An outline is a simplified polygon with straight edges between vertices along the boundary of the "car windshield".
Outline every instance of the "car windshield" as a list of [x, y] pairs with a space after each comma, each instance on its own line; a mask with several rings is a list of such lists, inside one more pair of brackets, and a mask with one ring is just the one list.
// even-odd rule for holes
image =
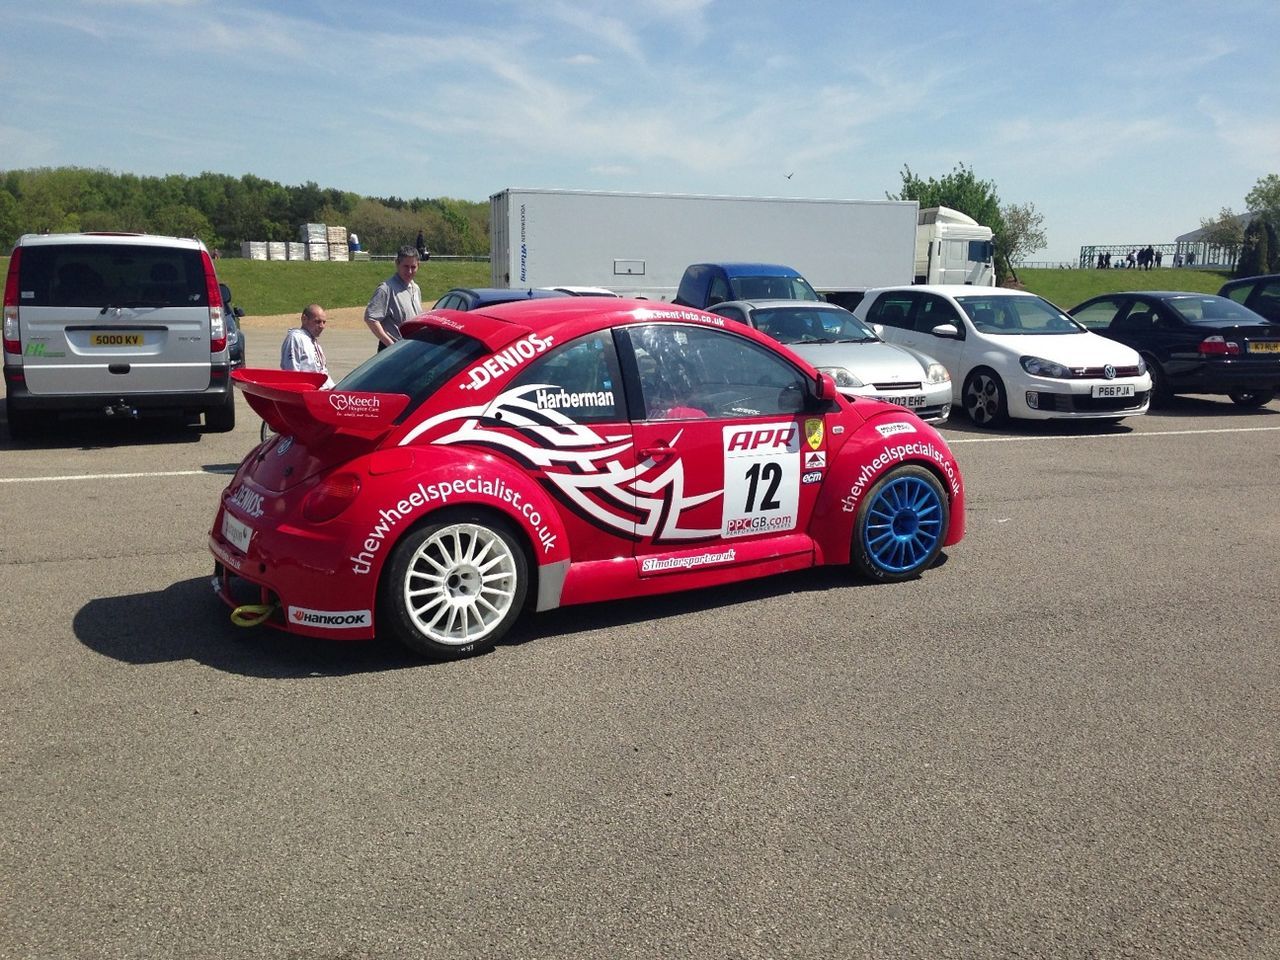
[[402, 419], [464, 368], [484, 356], [488, 351], [482, 342], [457, 332], [434, 327], [426, 327], [416, 331], [413, 335], [376, 354], [343, 378], [336, 388], [342, 390], [405, 394], [410, 397], [410, 403], [398, 420]]
[[871, 329], [845, 310], [841, 309], [817, 309], [794, 306], [757, 309], [752, 312], [753, 325], [776, 340], [785, 344], [847, 342], [873, 342], [879, 339]]
[[1193, 324], [1219, 324], [1224, 322], [1235, 323], [1264, 324], [1268, 322], [1264, 317], [1228, 298], [1217, 296], [1183, 296], [1167, 298], [1166, 302], [1175, 312], [1187, 322]]
[[731, 299], [746, 300], [777, 299], [793, 299], [813, 301], [823, 300], [803, 277], [761, 276], [740, 276], [729, 278], [729, 284], [733, 294]]
[[962, 295], [955, 298], [962, 307], [978, 332], [997, 335], [1046, 335], [1075, 334], [1085, 332], [1085, 328], [1046, 300], [1035, 296], [1000, 296]]

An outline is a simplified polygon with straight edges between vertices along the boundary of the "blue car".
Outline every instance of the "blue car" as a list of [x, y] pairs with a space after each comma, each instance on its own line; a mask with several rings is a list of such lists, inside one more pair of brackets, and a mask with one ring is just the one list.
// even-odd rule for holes
[[462, 311], [468, 311], [483, 307], [520, 300], [571, 296], [572, 294], [556, 290], [537, 288], [520, 288], [516, 289], [498, 288], [453, 288], [445, 293], [434, 305], [433, 309], [452, 309]]

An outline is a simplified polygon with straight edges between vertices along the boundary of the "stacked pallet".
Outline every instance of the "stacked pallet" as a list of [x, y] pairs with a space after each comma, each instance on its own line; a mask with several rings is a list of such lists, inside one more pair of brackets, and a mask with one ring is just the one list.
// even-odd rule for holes
[[288, 241], [287, 244], [287, 260], [305, 260], [307, 255], [307, 247], [305, 242]]
[[263, 260], [268, 260], [268, 246], [266, 241], [243, 241], [241, 244], [241, 257], [246, 259]]
[[348, 244], [345, 241], [340, 243], [331, 243], [328, 245], [329, 251], [329, 259], [332, 261], [346, 261], [350, 260]]
[[307, 259], [313, 261], [327, 261], [329, 258], [329, 245], [325, 242], [309, 242], [306, 244], [307, 250]]
[[346, 246], [348, 239], [348, 235], [345, 227], [332, 225], [327, 227], [327, 241], [331, 246], [340, 243]]
[[267, 244], [267, 258], [270, 260], [287, 260], [287, 244], [283, 241], [269, 241]]
[[303, 223], [300, 228], [300, 241], [306, 244], [319, 243], [328, 243], [328, 229], [324, 223]]

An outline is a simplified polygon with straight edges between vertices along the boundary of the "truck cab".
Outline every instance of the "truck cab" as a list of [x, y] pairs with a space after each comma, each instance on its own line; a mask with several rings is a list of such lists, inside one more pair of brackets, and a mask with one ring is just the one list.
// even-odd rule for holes
[[914, 282], [918, 284], [963, 284], [981, 286], [995, 286], [993, 231], [965, 214], [946, 207], [932, 207], [919, 210], [918, 221]]
[[775, 264], [753, 263], [700, 263], [687, 266], [672, 303], [702, 309], [731, 300], [791, 299], [818, 301], [823, 299], [800, 273], [791, 267]]

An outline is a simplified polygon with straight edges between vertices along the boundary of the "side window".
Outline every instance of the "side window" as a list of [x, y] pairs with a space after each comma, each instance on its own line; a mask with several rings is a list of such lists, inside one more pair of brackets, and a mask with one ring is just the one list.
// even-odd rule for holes
[[612, 337], [606, 331], [577, 339], [552, 350], [531, 364], [512, 382], [512, 388], [525, 388], [523, 399], [538, 410], [555, 410], [570, 420], [579, 423], [614, 422], [626, 420], [618, 361]]
[[652, 420], [793, 415], [801, 410], [806, 392], [806, 375], [776, 354], [752, 341], [727, 331], [682, 324], [652, 324], [626, 328], [626, 334], [640, 389], [640, 406], [644, 420]]
[[909, 329], [911, 312], [914, 302], [914, 296], [909, 293], [888, 293], [879, 297], [869, 310], [867, 318], [869, 323], [878, 323], [885, 326]]
[[730, 307], [716, 306], [709, 312], [712, 312], [743, 324], [748, 324], [744, 310], [736, 307]]
[[949, 323], [957, 327], [962, 334], [964, 329], [955, 311], [945, 299], [932, 295], [922, 295], [918, 296], [915, 316], [913, 322], [914, 329], [919, 332], [929, 334], [937, 325]]
[[[1245, 304], [1254, 288], [1255, 284], [1242, 284], [1227, 291], [1226, 296], [1239, 303]], [[1276, 292], [1280, 293], [1280, 289]]]
[[1273, 321], [1280, 322], [1280, 280], [1271, 280], [1255, 286], [1247, 305], [1256, 312]]
[[1073, 314], [1074, 318], [1088, 329], [1096, 331], [1105, 330], [1110, 327], [1118, 312], [1118, 302], [1109, 299], [1096, 302]]
[[714, 305], [732, 299], [727, 281], [721, 276], [718, 275], [712, 278], [709, 288], [707, 301], [708, 305]]

